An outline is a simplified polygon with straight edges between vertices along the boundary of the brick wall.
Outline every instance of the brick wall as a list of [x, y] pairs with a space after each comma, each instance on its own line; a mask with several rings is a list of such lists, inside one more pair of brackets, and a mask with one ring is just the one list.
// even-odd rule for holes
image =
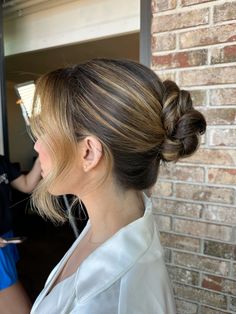
[[163, 78], [169, 78], [174, 80], [184, 89], [190, 90], [194, 101], [195, 107], [205, 114], [208, 124], [207, 134], [202, 138], [202, 144], [199, 150], [194, 156], [176, 164], [161, 168], [159, 181], [155, 187], [153, 196], [158, 223], [161, 231], [161, 238], [166, 254], [166, 261], [172, 281], [177, 302], [178, 314], [213, 314], [236, 313], [236, 153], [236, 1], [178, 0], [152, 0], [152, 68]]

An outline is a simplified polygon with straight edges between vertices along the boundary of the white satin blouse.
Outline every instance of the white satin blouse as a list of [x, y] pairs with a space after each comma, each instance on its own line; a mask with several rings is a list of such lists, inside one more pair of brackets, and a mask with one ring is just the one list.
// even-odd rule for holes
[[31, 310], [31, 314], [122, 314], [176, 314], [173, 295], [165, 265], [163, 259], [163, 251], [159, 239], [157, 227], [151, 209], [151, 200], [145, 197], [145, 212], [143, 217], [131, 223], [120, 230], [88, 256], [73, 275], [60, 282], [47, 294], [66, 262], [78, 244], [88, 231], [90, 227], [90, 222], [88, 222], [84, 230], [49, 276], [44, 288], [36, 300]]

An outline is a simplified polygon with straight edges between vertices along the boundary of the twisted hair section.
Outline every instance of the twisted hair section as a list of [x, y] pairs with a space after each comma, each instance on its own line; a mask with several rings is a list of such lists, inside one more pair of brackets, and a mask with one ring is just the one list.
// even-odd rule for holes
[[166, 135], [161, 148], [161, 156], [164, 161], [177, 161], [181, 158], [187, 157], [193, 154], [197, 149], [200, 143], [199, 138], [206, 130], [206, 122], [204, 116], [198, 111], [194, 109], [189, 91], [182, 90], [172, 81], [168, 81], [162, 82], [165, 88], [163, 98], [162, 120]]

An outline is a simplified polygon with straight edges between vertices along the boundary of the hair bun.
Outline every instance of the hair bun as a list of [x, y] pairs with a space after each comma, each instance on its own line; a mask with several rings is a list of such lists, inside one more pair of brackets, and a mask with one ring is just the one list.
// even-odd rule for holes
[[204, 116], [198, 111], [193, 108], [191, 97], [189, 92], [182, 90], [172, 81], [163, 81], [164, 88], [162, 116], [162, 120], [166, 135], [166, 136], [161, 148], [161, 156], [164, 161], [176, 161], [180, 158], [188, 157], [195, 152], [199, 145], [199, 136], [205, 132], [206, 128], [206, 122]]

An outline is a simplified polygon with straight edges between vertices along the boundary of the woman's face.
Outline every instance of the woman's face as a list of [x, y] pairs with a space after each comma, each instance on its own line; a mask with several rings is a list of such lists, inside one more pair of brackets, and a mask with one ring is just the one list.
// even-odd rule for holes
[[[98, 162], [93, 160], [97, 158], [101, 159], [95, 155], [100, 155], [102, 150], [100, 142], [96, 138], [96, 140], [90, 138], [89, 144], [84, 140], [77, 144], [77, 151], [74, 160], [70, 161], [70, 165], [65, 174], [65, 175], [57, 177], [54, 181], [49, 187], [48, 192], [54, 195], [72, 194], [80, 197], [86, 194], [98, 184], [104, 176], [104, 172], [106, 171], [106, 167], [104, 166], [99, 170], [94, 171], [93, 169], [88, 172], [84, 170], [86, 165], [89, 165], [94, 162], [96, 163]], [[43, 178], [47, 177], [53, 169], [54, 167], [50, 154], [50, 150], [44, 142], [44, 140], [39, 138], [35, 143], [34, 147], [35, 151], [39, 154], [39, 158], [42, 170], [41, 174]]]
[[[52, 183], [49, 188], [48, 192], [53, 195], [72, 194], [76, 195], [84, 190], [85, 185], [86, 181], [81, 171], [81, 167], [76, 161], [71, 163], [70, 168], [67, 173], [67, 175], [62, 178], [59, 178]], [[41, 174], [43, 178], [47, 177], [53, 169], [53, 165], [49, 150], [47, 146], [42, 139], [38, 139], [35, 143], [34, 148], [37, 153], [38, 153], [42, 171], [41, 170]]]
[[51, 163], [51, 158], [50, 158], [48, 150], [46, 146], [43, 142], [42, 140], [38, 139], [35, 143], [34, 147], [35, 151], [39, 154], [39, 158], [41, 166], [41, 175], [43, 178], [47, 176], [51, 169], [52, 161]]

